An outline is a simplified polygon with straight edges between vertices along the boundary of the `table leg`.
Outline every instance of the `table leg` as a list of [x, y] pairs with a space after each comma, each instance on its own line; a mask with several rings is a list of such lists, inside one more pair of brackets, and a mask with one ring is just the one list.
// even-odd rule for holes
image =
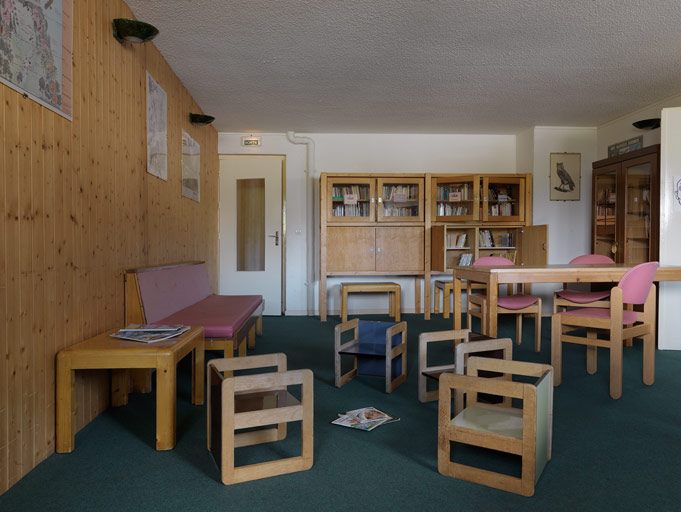
[[176, 434], [175, 430], [176, 408], [176, 364], [172, 357], [165, 356], [159, 356], [157, 362], [156, 381], [157, 379], [156, 420], [156, 450], [170, 450], [175, 446]]
[[193, 368], [192, 369], [192, 403], [195, 405], [201, 405], [204, 403], [205, 383], [205, 350], [203, 338], [198, 340], [198, 341], [192, 353]]
[[255, 349], [255, 345], [256, 329], [255, 324], [250, 327], [250, 328], [248, 332], [248, 348], [251, 349]]
[[348, 311], [348, 295], [347, 290], [343, 289], [342, 285], [341, 288], [341, 320], [343, 323], [347, 321]]
[[486, 324], [488, 332], [483, 333], [494, 338], [497, 336], [497, 312], [498, 290], [498, 279], [495, 274], [491, 274], [489, 278], [489, 282], [487, 286], [487, 319]]
[[129, 379], [129, 371], [126, 369], [111, 369], [111, 405], [115, 407], [127, 405], [128, 401]]
[[415, 279], [415, 313], [418, 313], [417, 314], [421, 312], [421, 284], [420, 277], [417, 276]]
[[450, 299], [451, 287], [445, 285], [442, 291], [443, 299], [443, 318], [449, 318], [450, 312]]
[[75, 436], [73, 420], [73, 407], [75, 376], [75, 371], [71, 369], [71, 364], [69, 356], [59, 353], [57, 357], [57, 371], [56, 382], [57, 386], [56, 407], [56, 453], [68, 453], [73, 451], [75, 444]]
[[401, 321], [401, 288], [396, 292], [394, 293], [395, 319], [396, 323]]
[[461, 279], [456, 275], [456, 271], [454, 271], [453, 276], [453, 307], [452, 311], [453, 321], [453, 330], [461, 330], [461, 318], [462, 306], [461, 302], [462, 284]]
[[[587, 373], [591, 375], [597, 373], [597, 346], [586, 345], [586, 361]], [[597, 335], [596, 331], [592, 329], [587, 329], [587, 339], [596, 339]]]
[[433, 310], [435, 314], [439, 314], [439, 309], [440, 297], [439, 299], [440, 290], [436, 285], [434, 289], [434, 303]]
[[562, 381], [562, 343], [561, 339], [562, 333], [562, 326], [560, 313], [552, 315], [551, 332], [551, 364], [554, 370], [554, 374], [553, 378], [554, 382], [554, 386], [559, 386]]

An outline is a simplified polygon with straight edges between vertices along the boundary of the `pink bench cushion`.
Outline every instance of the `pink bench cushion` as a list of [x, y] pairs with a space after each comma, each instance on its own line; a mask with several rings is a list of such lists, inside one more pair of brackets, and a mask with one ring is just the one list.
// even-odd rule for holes
[[567, 289], [569, 290], [562, 290], [557, 292], [557, 295], [562, 298], [578, 304], [586, 304], [608, 298], [610, 294], [610, 290], [603, 291], [585, 292]]
[[[603, 308], [579, 308], [581, 309], [570, 310], [559, 314], [566, 316], [587, 317], [589, 318], [610, 319], [610, 310]], [[623, 325], [627, 325], [634, 324], [637, 320], [637, 313], [629, 310], [623, 310]]]
[[180, 324], [204, 327], [204, 335], [208, 338], [231, 338], [244, 323], [262, 303], [262, 295], [237, 295], [231, 296], [211, 295], [199, 302], [174, 313], [160, 320], [159, 323], [166, 324]]
[[146, 319], [146, 323], [156, 323], [174, 313], [203, 300], [211, 294], [209, 279], [205, 264], [196, 264], [194, 265], [180, 265], [172, 267], [138, 272], [137, 276]]

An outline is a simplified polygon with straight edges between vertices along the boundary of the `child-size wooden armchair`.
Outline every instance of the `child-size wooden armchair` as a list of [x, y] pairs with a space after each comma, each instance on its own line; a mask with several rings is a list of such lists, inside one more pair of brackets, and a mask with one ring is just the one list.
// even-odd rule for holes
[[[533, 496], [536, 483], [545, 465], [551, 458], [552, 441], [553, 369], [550, 365], [477, 357], [469, 357], [467, 375], [445, 374], [440, 378], [439, 398], [438, 451], [438, 471], [444, 475], [527, 496]], [[461, 443], [518, 455], [521, 457], [521, 474], [520, 478], [451, 461], [452, 443]], [[466, 393], [466, 407], [452, 419], [451, 413], [452, 389]], [[490, 394], [508, 398], [503, 404], [479, 404], [477, 397], [478, 393]], [[504, 380], [481, 378], [477, 376], [480, 370], [504, 373]], [[512, 382], [512, 374], [536, 378], [536, 382]], [[522, 409], [510, 406], [510, 399], [522, 400]]]
[[[485, 353], [492, 357], [500, 357], [506, 359], [512, 359], [512, 342], [509, 338], [499, 339], [492, 339], [483, 335], [472, 333], [468, 329], [420, 333], [419, 338], [418, 381], [418, 393], [419, 401], [426, 402], [437, 400], [438, 394], [437, 389], [428, 390], [428, 380], [438, 381], [439, 377], [444, 373], [452, 373], [463, 374], [468, 354], [477, 353], [481, 355]], [[428, 365], [428, 348], [439, 342], [446, 342], [454, 345], [454, 356], [450, 364]], [[462, 400], [457, 399], [456, 403], [458, 408]], [[452, 352], [448, 348], [447, 353], [451, 356]]]
[[[581, 308], [555, 313], [552, 317], [552, 365], [555, 370], [555, 386], [561, 385], [562, 377], [562, 343], [573, 343], [586, 345], [586, 361], [587, 373], [594, 374], [597, 369], [597, 348], [607, 348], [610, 352], [610, 396], [614, 399], [620, 398], [622, 393], [622, 361], [624, 340], [640, 337], [643, 342], [643, 382], [651, 386], [654, 382], [655, 365], [654, 360], [656, 320], [656, 295], [653, 280], [658, 266], [658, 262], [648, 262], [637, 265], [628, 271], [610, 293], [610, 307], [606, 309], [594, 308]], [[643, 305], [643, 311], [625, 310], [625, 305]], [[574, 329], [586, 329], [586, 336], [578, 336], [573, 333]], [[608, 333], [608, 339], [597, 339], [598, 331]]]
[[[224, 484], [231, 484], [311, 469], [313, 462], [313, 373], [309, 370], [287, 370], [285, 354], [279, 353], [235, 358], [214, 359], [208, 362], [207, 387], [207, 445], [221, 471], [221, 479]], [[235, 448], [282, 440], [287, 437], [287, 422], [301, 421], [301, 455], [281, 459], [235, 467]], [[234, 371], [270, 368], [277, 368], [274, 372], [233, 376]], [[289, 393], [287, 387], [300, 385], [300, 400]]]
[[[384, 376], [385, 380], [385, 392], [390, 393], [405, 381], [407, 377], [407, 322], [394, 323], [359, 320], [355, 318], [337, 325], [334, 334], [334, 358], [335, 386], [340, 387], [358, 375]], [[341, 361], [341, 355], [353, 356], [353, 367], [348, 371], [342, 374]], [[351, 339], [343, 342], [343, 333], [353, 330]]]

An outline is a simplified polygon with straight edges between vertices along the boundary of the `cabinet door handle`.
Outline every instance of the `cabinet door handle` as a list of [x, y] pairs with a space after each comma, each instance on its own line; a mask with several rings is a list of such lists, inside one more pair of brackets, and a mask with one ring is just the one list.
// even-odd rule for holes
[[374, 248], [372, 247], [370, 247], [369, 250], [370, 253], [374, 253]]
[[376, 253], [381, 253], [382, 251], [382, 249], [380, 248], [376, 248]]

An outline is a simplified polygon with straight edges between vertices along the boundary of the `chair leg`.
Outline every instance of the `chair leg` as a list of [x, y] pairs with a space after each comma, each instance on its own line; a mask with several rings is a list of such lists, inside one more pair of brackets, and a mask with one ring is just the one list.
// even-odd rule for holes
[[643, 344], [643, 382], [647, 385], [653, 385], [655, 378], [655, 337], [653, 333], [642, 336]]
[[[587, 373], [591, 375], [595, 374], [597, 371], [597, 346], [586, 345], [586, 363]], [[596, 339], [597, 335], [596, 331], [592, 329], [587, 329], [587, 339]]]
[[520, 345], [522, 341], [522, 329], [523, 315], [521, 314], [516, 314], [516, 345]]
[[541, 324], [542, 316], [541, 314], [542, 310], [541, 299], [538, 302], [538, 310], [535, 316], [535, 352], [539, 353], [541, 350]]
[[389, 304], [388, 310], [389, 312], [389, 317], [394, 318], [396, 318], [395, 309], [395, 304], [394, 295], [396, 295], [392, 292], [388, 292]]
[[440, 289], [436, 285], [434, 288], [434, 303], [433, 305], [434, 313], [437, 314], [439, 313], [439, 309], [440, 297], [439, 298], [440, 293]]
[[348, 313], [348, 295], [347, 290], [343, 289], [341, 291], [341, 319], [342, 323], [347, 321]]
[[622, 394], [622, 365], [623, 347], [622, 330], [621, 329], [611, 329], [610, 350], [610, 396], [614, 399], [619, 399]]
[[448, 319], [450, 316], [450, 295], [449, 291], [445, 289], [442, 294], [443, 298], [443, 318]]
[[396, 322], [400, 322], [401, 320], [401, 291], [399, 291], [394, 293], [394, 317]]
[[561, 316], [558, 312], [557, 314], [552, 315], [551, 326], [551, 364], [554, 370], [554, 386], [560, 386], [562, 379], [562, 344], [561, 340], [562, 328], [562, 321]]

